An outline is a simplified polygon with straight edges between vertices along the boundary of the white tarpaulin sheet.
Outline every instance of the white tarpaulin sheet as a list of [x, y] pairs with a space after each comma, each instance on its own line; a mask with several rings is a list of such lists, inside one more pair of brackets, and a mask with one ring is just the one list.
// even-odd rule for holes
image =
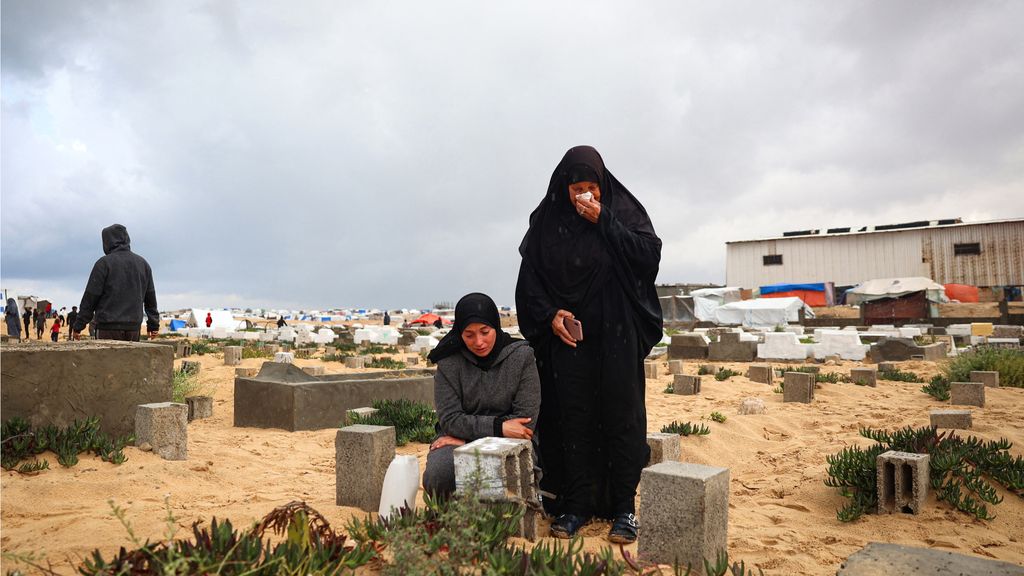
[[740, 289], [735, 287], [725, 287], [723, 288], [710, 288], [700, 289], [692, 291], [694, 315], [698, 321], [703, 321], [716, 322], [715, 310], [724, 304], [741, 301]]
[[747, 300], [725, 304], [715, 310], [715, 322], [719, 324], [726, 324], [741, 325], [749, 327], [771, 327], [799, 321], [799, 310], [804, 309], [805, 317], [810, 318], [814, 317], [813, 311], [800, 298], [792, 297], [785, 298], [771, 298]]
[[187, 322], [189, 326], [206, 328], [206, 319], [208, 312], [212, 318], [211, 329], [221, 328], [233, 331], [240, 328], [245, 328], [246, 326], [244, 321], [235, 320], [231, 312], [226, 310], [191, 309]]
[[847, 291], [847, 303], [853, 305], [885, 298], [895, 298], [922, 291], [926, 291], [926, 298], [933, 302], [948, 302], [944, 287], [928, 278], [920, 277], [877, 279], [865, 282]]

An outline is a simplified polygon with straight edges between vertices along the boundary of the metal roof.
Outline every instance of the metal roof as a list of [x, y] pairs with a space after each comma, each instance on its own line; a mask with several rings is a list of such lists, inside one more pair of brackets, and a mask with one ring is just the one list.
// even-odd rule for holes
[[[804, 238], [817, 238], [844, 237], [873, 234], [894, 233], [917, 230], [950, 228], [1019, 222], [1024, 222], [1024, 218], [1013, 218], [1009, 219], [975, 222], [961, 222], [957, 219], [948, 219], [933, 221], [917, 226], [902, 224], [867, 226], [854, 232], [849, 228], [830, 228], [823, 231], [818, 229], [796, 232], [788, 232], [780, 236], [755, 239], [727, 241], [726, 245], [733, 244], [768, 241], [775, 240], [792, 240]], [[939, 224], [943, 222], [949, 222], [950, 220], [954, 221], [947, 224]], [[872, 228], [868, 230], [862, 230], [864, 228]], [[838, 230], [851, 230], [842, 232]]]

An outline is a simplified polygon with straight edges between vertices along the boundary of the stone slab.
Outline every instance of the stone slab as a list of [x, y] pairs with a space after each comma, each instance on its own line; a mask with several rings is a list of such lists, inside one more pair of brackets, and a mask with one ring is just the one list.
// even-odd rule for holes
[[954, 405], [968, 405], [984, 407], [985, 403], [985, 384], [974, 382], [952, 382], [950, 385], [950, 402]]
[[970, 429], [972, 425], [972, 414], [971, 410], [930, 410], [930, 425], [937, 428], [956, 429]]
[[970, 382], [982, 383], [987, 387], [1000, 387], [999, 378], [999, 372], [995, 371], [971, 371], [969, 376]]
[[321, 365], [315, 366], [305, 366], [301, 368], [304, 372], [310, 375], [315, 376], [322, 376], [326, 374], [325, 367]]
[[193, 396], [185, 398], [185, 403], [188, 408], [187, 420], [190, 421], [209, 418], [213, 416], [213, 398], [209, 396]]
[[728, 521], [729, 469], [678, 462], [663, 462], [643, 469], [639, 488], [640, 496], [640, 516], [643, 526], [639, 534], [638, 555], [642, 561], [663, 564], [678, 564], [685, 569], [689, 565], [696, 574], [703, 574], [704, 558], [713, 559], [726, 550]]
[[657, 362], [644, 362], [645, 376], [646, 379], [657, 379], [658, 377], [659, 367]]
[[243, 346], [224, 346], [224, 364], [228, 366], [236, 366], [241, 363]]
[[389, 400], [406, 399], [434, 406], [434, 389], [432, 372], [428, 370], [412, 370], [339, 375], [331, 374], [320, 377], [311, 376], [294, 365], [267, 362], [255, 377], [234, 379], [234, 427], [282, 428], [289, 431], [334, 428], [343, 423], [346, 412], [353, 409], [372, 405], [375, 400]]
[[701, 377], [697, 376], [682, 374], [678, 374], [673, 377], [673, 393], [677, 395], [695, 395], [700, 393], [701, 387]]
[[669, 360], [667, 364], [668, 364], [668, 370], [670, 375], [682, 374], [684, 369], [684, 362], [681, 360]]
[[530, 503], [536, 501], [536, 489], [534, 485], [532, 444], [529, 440], [509, 438], [484, 437], [454, 449], [454, 460], [457, 494], [465, 493], [478, 478], [479, 480], [477, 496], [483, 500], [516, 501]]
[[783, 392], [783, 401], [787, 403], [789, 402], [812, 403], [814, 396], [815, 378], [813, 374], [798, 372], [786, 372], [784, 375]]
[[850, 372], [850, 379], [853, 383], [873, 387], [877, 387], [877, 377], [878, 373], [875, 368], [852, 368]]
[[765, 384], [772, 385], [773, 381], [773, 372], [772, 367], [768, 364], [753, 364], [748, 367], [746, 377], [752, 381]]
[[947, 551], [903, 546], [894, 544], [871, 542], [861, 550], [853, 554], [842, 563], [836, 576], [884, 576], [901, 575], [958, 576], [1024, 576], [1024, 566], [973, 556], [967, 556]]
[[648, 466], [662, 462], [669, 461], [679, 461], [681, 457], [681, 438], [679, 434], [657, 432], [657, 433], [647, 433], [647, 443], [650, 450], [650, 456], [647, 463]]
[[[756, 358], [758, 343], [749, 341], [723, 342], [719, 341], [710, 343], [708, 350], [708, 359], [714, 361], [745, 362], [752, 362]], [[738, 338], [739, 333], [735, 333]]]
[[166, 460], [187, 460], [187, 436], [188, 406], [184, 403], [162, 402], [139, 405], [136, 409], [134, 434], [136, 445], [149, 444], [155, 454]]
[[250, 377], [254, 376], [259, 372], [259, 368], [255, 367], [235, 367], [235, 377]]
[[395, 454], [395, 428], [390, 426], [353, 425], [339, 429], [335, 438], [336, 458], [336, 504], [340, 506], [348, 506], [374, 512], [378, 511], [385, 474]]
[[174, 351], [170, 345], [92, 340], [87, 341], [52, 343], [8, 343], [0, 349], [0, 365], [2, 369], [0, 392], [0, 416], [4, 421], [17, 416], [24, 418], [35, 427], [50, 425], [69, 426], [73, 421], [95, 416], [100, 417], [100, 427], [103, 432], [116, 437], [134, 434], [137, 405], [171, 401]]

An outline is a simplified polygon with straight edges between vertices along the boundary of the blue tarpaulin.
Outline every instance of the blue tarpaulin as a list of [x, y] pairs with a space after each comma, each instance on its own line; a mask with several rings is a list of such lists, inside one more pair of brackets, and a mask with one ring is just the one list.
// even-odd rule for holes
[[787, 292], [801, 290], [806, 291], [825, 292], [825, 283], [810, 283], [808, 284], [778, 284], [760, 287], [760, 295], [782, 292]]
[[186, 327], [186, 323], [184, 320], [176, 319], [171, 319], [169, 325], [169, 329], [173, 332]]

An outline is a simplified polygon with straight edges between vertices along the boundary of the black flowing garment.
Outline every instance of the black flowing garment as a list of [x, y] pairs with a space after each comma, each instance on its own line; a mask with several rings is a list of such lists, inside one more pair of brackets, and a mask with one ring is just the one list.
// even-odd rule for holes
[[[516, 291], [516, 302], [520, 328], [535, 350], [543, 390], [538, 432], [544, 475], [540, 489], [555, 498], [553, 508], [550, 496], [546, 501], [549, 511], [608, 517], [632, 511], [640, 472], [647, 462], [644, 358], [662, 337], [662, 313], [654, 284], [660, 261], [661, 243], [643, 206], [606, 168], [598, 152], [589, 145], [570, 148], [552, 174], [546, 196], [530, 216], [530, 226], [520, 247], [522, 260]], [[582, 171], [597, 179], [601, 192], [601, 213], [595, 225], [577, 214], [569, 199], [568, 184]], [[550, 324], [559, 308], [572, 312], [582, 325], [584, 338], [575, 349], [564, 344], [552, 332]]]

